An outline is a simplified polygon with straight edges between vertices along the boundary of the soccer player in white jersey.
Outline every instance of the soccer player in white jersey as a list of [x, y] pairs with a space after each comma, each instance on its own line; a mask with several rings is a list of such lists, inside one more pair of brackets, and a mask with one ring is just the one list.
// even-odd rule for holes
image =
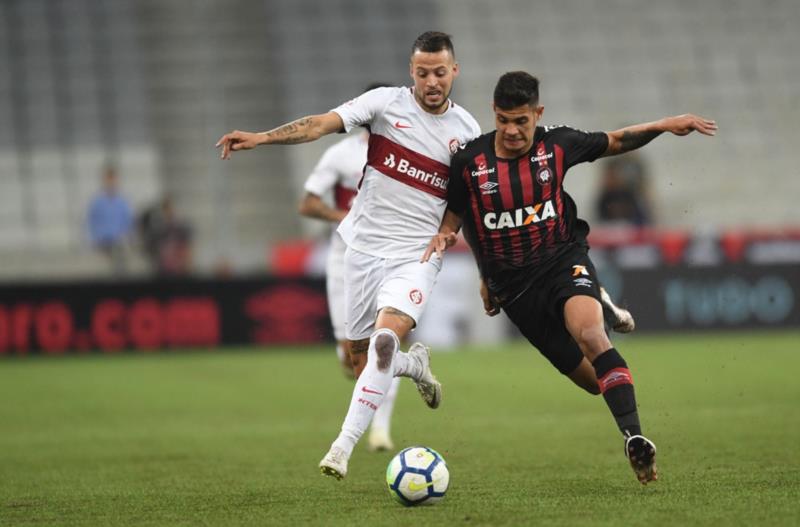
[[426, 305], [441, 266], [441, 261], [418, 262], [428, 242], [437, 232], [445, 209], [450, 159], [459, 146], [480, 135], [480, 128], [472, 116], [449, 99], [453, 82], [459, 72], [450, 36], [440, 32], [426, 32], [417, 38], [412, 47], [410, 66], [414, 87], [381, 88], [367, 92], [325, 114], [308, 116], [266, 132], [254, 133], [235, 131], [224, 135], [217, 143], [225, 160], [234, 152], [265, 144], [293, 144], [313, 141], [324, 135], [364, 125], [370, 128], [367, 160], [361, 185], [351, 210], [340, 225], [338, 231], [346, 243], [345, 272], [346, 334], [353, 356], [367, 354], [366, 365], [360, 373], [341, 432], [320, 463], [321, 473], [341, 479], [346, 475], [349, 458], [355, 445], [368, 426], [396, 376], [407, 376], [414, 380], [426, 404], [433, 409], [441, 402], [441, 386], [431, 372], [429, 349], [420, 343], [413, 344], [407, 353], [400, 351], [400, 341], [414, 328]]
[[[330, 222], [336, 225], [346, 216], [357, 193], [357, 186], [363, 174], [363, 168], [367, 159], [368, 131], [362, 128], [326, 150], [307, 179], [304, 186], [305, 193], [299, 204], [299, 213], [305, 216]], [[328, 304], [334, 335], [337, 342], [336, 351], [344, 372], [350, 378], [356, 378], [345, 335], [344, 272], [344, 254], [346, 245], [334, 228], [331, 234], [326, 266], [326, 284]], [[394, 449], [390, 431], [392, 414], [399, 386], [400, 378], [396, 376], [373, 418], [367, 443], [371, 452]], [[382, 83], [373, 83], [365, 91], [387, 86]], [[360, 362], [366, 362], [366, 356], [362, 354], [355, 359]], [[332, 205], [325, 202], [327, 197], [332, 198]]]

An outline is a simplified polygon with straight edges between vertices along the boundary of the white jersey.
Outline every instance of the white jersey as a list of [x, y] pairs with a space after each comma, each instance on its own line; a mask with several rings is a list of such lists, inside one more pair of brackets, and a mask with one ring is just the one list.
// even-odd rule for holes
[[357, 192], [358, 183], [362, 176], [367, 157], [367, 148], [368, 142], [366, 133], [358, 133], [347, 137], [328, 148], [322, 156], [303, 186], [306, 192], [322, 197], [331, 192], [336, 209], [349, 210]]
[[437, 234], [446, 206], [450, 159], [459, 146], [480, 135], [480, 127], [468, 112], [449, 101], [447, 110], [441, 115], [430, 114], [418, 106], [411, 87], [389, 87], [372, 90], [332, 110], [341, 116], [347, 132], [356, 126], [368, 125], [370, 132], [367, 160], [362, 181], [350, 212], [340, 225], [338, 231], [349, 246], [363, 253], [384, 258], [419, 258], [433, 235]]
[[[349, 211], [356, 195], [358, 183], [362, 176], [367, 157], [368, 138], [366, 132], [360, 132], [346, 137], [326, 150], [307, 179], [304, 186], [305, 191], [320, 197], [331, 194], [336, 208]], [[329, 310], [336, 341], [345, 339], [345, 319], [346, 312], [344, 298], [344, 254], [346, 246], [337, 232], [333, 229], [326, 264], [326, 286]]]

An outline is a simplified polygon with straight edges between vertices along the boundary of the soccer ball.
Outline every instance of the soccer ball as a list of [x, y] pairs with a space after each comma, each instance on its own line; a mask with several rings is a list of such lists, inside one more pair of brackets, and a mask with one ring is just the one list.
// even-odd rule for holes
[[402, 504], [408, 506], [424, 504], [432, 504], [442, 500], [449, 485], [449, 472], [445, 462], [441, 455], [433, 449], [421, 446], [415, 446], [403, 449], [392, 459], [387, 468], [386, 475], [387, 484], [390, 494]]

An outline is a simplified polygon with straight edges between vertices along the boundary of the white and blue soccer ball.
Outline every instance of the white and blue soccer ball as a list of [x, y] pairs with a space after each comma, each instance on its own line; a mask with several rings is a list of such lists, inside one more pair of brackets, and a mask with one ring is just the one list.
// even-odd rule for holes
[[386, 479], [390, 494], [403, 505], [410, 506], [435, 503], [443, 499], [448, 488], [449, 482], [449, 472], [443, 457], [433, 449], [422, 446], [415, 446], [403, 449], [392, 459], [387, 468]]

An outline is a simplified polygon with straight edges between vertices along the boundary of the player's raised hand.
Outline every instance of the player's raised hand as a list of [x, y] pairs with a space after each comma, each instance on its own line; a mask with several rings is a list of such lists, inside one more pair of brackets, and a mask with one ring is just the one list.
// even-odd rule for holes
[[221, 159], [225, 160], [230, 159], [232, 151], [252, 149], [260, 144], [258, 140], [260, 134], [236, 130], [222, 136], [216, 144], [216, 148], [222, 147]]
[[714, 136], [718, 128], [715, 121], [691, 114], [684, 114], [678, 116], [670, 117], [663, 119], [664, 130], [679, 136], [683, 136], [687, 135], [693, 131], [697, 131], [705, 135]]
[[435, 253], [439, 259], [442, 259], [446, 250], [454, 245], [457, 240], [457, 235], [453, 232], [448, 233], [438, 233], [434, 236], [433, 236], [420, 260], [421, 263], [429, 261], [430, 257]]

